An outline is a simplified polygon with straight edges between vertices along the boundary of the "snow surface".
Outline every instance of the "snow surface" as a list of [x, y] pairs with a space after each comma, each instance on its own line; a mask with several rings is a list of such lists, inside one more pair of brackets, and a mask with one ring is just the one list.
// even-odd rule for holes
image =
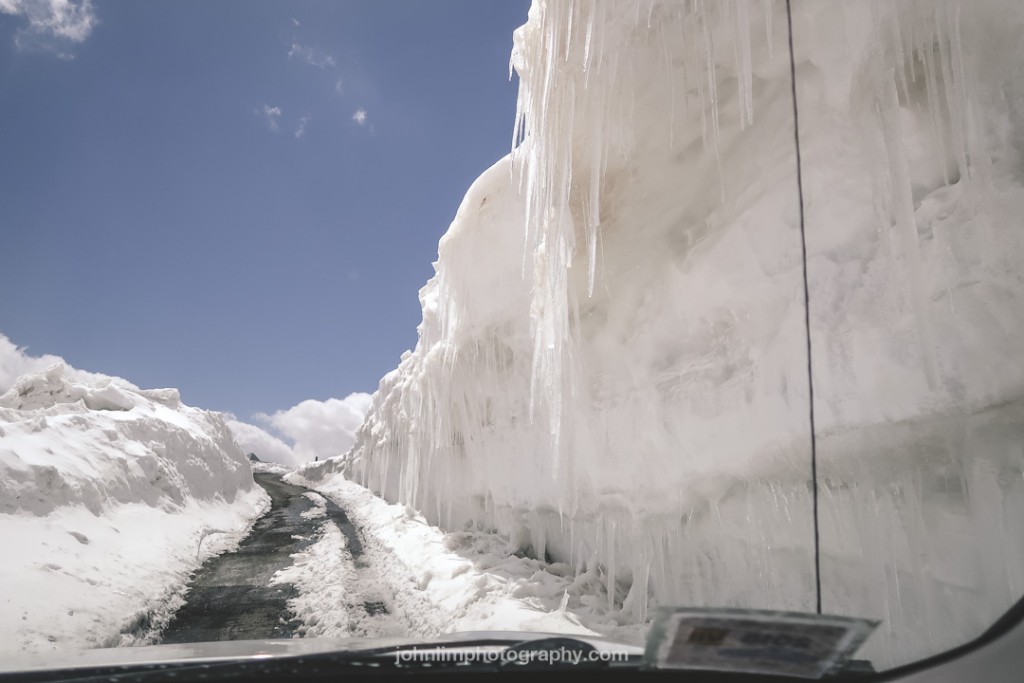
[[122, 379], [78, 371], [55, 357], [33, 360], [0, 335], [0, 367], [29, 371], [15, 380], [13, 371], [1, 380], [14, 383], [0, 398], [0, 536], [8, 546], [1, 566], [0, 653], [33, 652], [148, 642], [179, 605], [188, 576], [206, 557], [234, 546], [247, 533], [250, 523], [269, 506], [269, 496], [253, 482], [250, 466], [219, 414], [184, 406], [176, 389], [142, 390]]
[[[514, 150], [473, 183], [440, 246], [435, 275], [419, 293], [424, 312], [417, 345], [381, 383], [354, 447], [344, 459], [306, 472], [312, 480], [339, 470], [387, 499], [410, 505], [444, 529], [485, 528], [503, 534], [523, 552], [605, 578], [609, 609], [620, 623], [643, 624], [658, 603], [814, 610], [804, 316], [785, 2], [535, 0], [527, 23], [516, 32], [512, 63], [521, 80]], [[824, 610], [884, 620], [864, 653], [882, 666], [916, 659], [976, 636], [1024, 592], [1024, 279], [1024, 80], [1024, 5], [1014, 0], [855, 3], [793, 2], [809, 268], [821, 507]]]
[[314, 487], [341, 507], [358, 531], [362, 554], [354, 559], [347, 540], [334, 522], [324, 522], [318, 541], [294, 557], [294, 564], [276, 575], [275, 581], [293, 583], [301, 593], [288, 604], [302, 623], [298, 632], [305, 637], [435, 637], [443, 634], [470, 631], [532, 631], [609, 636], [635, 645], [643, 642], [643, 628], [621, 626], [608, 611], [603, 579], [598, 570], [577, 575], [568, 564], [546, 562], [516, 554], [520, 549], [501, 536], [483, 529], [446, 532], [427, 523], [423, 515], [408, 506], [389, 504], [363, 487], [335, 474], [323, 477], [325, 463], [310, 463], [285, 478], [292, 484]]

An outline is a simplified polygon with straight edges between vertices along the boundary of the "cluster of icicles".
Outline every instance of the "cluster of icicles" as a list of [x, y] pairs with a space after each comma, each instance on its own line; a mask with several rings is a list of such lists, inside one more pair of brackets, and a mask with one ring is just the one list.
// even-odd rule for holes
[[[593, 295], [601, 233], [602, 182], [609, 160], [629, 156], [635, 134], [635, 85], [643, 78], [659, 78], [672, 94], [664, 144], [674, 147], [677, 127], [699, 119], [705, 153], [713, 155], [721, 174], [719, 90], [724, 80], [736, 81], [739, 127], [754, 123], [752, 41], [761, 40], [768, 56], [784, 45], [773, 32], [787, 29], [784, 0], [688, 0], [678, 1], [638, 0], [625, 12], [622, 4], [590, 0], [536, 0], [528, 23], [518, 31], [509, 67], [519, 73], [520, 85], [512, 144], [513, 174], [526, 199], [523, 258], [524, 277], [533, 276], [533, 352], [530, 394], [530, 418], [548, 423], [555, 474], [563, 446], [560, 434], [573, 412], [564, 397], [573, 393], [576, 304], [583, 293], [572, 291], [570, 274], [582, 237], [587, 273], [587, 296]], [[888, 171], [878, 187], [879, 207], [898, 229], [929, 379], [934, 382], [935, 370], [921, 276], [910, 182], [899, 132], [898, 107], [922, 89], [933, 118], [934, 145], [954, 158], [956, 167], [943, 169], [947, 183], [961, 179], [987, 181], [985, 154], [973, 153], [980, 148], [961, 48], [959, 4], [953, 0], [912, 0], [887, 7], [871, 4], [876, 82], [873, 107], [888, 155], [878, 165]], [[654, 42], [661, 59], [653, 75], [651, 63], [636, 59], [636, 41]], [[801, 36], [795, 36], [797, 60]]]

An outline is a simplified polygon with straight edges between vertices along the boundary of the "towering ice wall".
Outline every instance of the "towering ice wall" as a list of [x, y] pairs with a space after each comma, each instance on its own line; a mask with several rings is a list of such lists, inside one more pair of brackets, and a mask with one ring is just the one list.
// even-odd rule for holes
[[[785, 2], [535, 0], [527, 23], [516, 32], [512, 64], [522, 80], [513, 151], [474, 182], [439, 248], [435, 275], [420, 292], [424, 315], [418, 345], [383, 379], [356, 445], [343, 462], [347, 473], [390, 500], [414, 505], [445, 528], [471, 524], [507, 533], [522, 550], [602, 573], [609, 588], [608, 615], [622, 623], [641, 623], [658, 603], [814, 609], [807, 372], [787, 18]], [[1024, 79], [1024, 7], [1014, 0], [859, 3], [795, 0], [793, 24], [807, 235], [821, 506], [822, 579], [824, 611], [884, 620], [865, 653], [881, 665], [908, 661], [974, 637], [1024, 592]]]

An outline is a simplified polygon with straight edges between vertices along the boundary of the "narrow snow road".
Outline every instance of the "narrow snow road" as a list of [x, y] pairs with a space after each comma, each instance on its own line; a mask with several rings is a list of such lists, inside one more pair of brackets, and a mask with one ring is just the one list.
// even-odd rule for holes
[[[256, 523], [236, 551], [215, 556], [206, 561], [193, 577], [189, 585], [184, 604], [174, 615], [162, 635], [162, 643], [172, 643], [287, 637], [295, 632], [297, 625], [288, 609], [288, 601], [299, 593], [292, 584], [271, 582], [275, 573], [292, 565], [292, 556], [313, 543], [324, 521], [317, 512], [317, 503], [307, 489], [282, 482], [280, 476], [270, 473], [256, 473], [253, 478], [271, 495], [272, 506]], [[355, 530], [342, 511], [338, 508], [329, 517], [354, 536]]]
[[[392, 612], [389, 590], [380, 583], [375, 570], [367, 561], [359, 534], [345, 512], [337, 504], [312, 490], [283, 482], [279, 475], [263, 471], [253, 476], [272, 498], [271, 508], [256, 523], [236, 551], [212, 557], [203, 564], [190, 581], [183, 606], [172, 617], [162, 635], [163, 643], [174, 643], [323, 635], [344, 636], [406, 635], [410, 629], [406, 620]], [[315, 603], [317, 615], [310, 624], [308, 603]]]
[[[408, 591], [408, 585], [396, 586], [382, 580], [382, 576], [400, 566], [394, 557], [367, 546], [344, 510], [334, 501], [317, 492], [307, 491], [304, 496], [315, 506], [303, 514], [306, 518], [323, 520], [313, 543], [293, 556], [293, 564], [276, 575], [272, 583], [294, 587], [299, 593], [287, 603], [297, 622], [296, 635], [314, 637], [402, 637], [420, 633], [405, 609], [396, 604], [396, 595]], [[414, 612], [429, 611], [429, 606], [421, 599]], [[407, 576], [403, 584], [410, 584], [412, 578]]]
[[513, 629], [595, 634], [565, 611], [567, 596], [577, 580], [560, 571], [549, 574], [541, 562], [511, 555], [506, 540], [485, 535], [446, 534], [430, 526], [409, 508], [388, 504], [360, 486], [341, 479], [320, 492], [306, 488], [303, 477], [286, 484], [277, 473], [260, 472], [254, 478], [270, 495], [273, 504], [235, 551], [208, 559], [192, 578], [182, 605], [162, 632], [162, 642], [171, 643], [291, 637], [431, 637], [453, 630], [487, 630], [500, 626]]

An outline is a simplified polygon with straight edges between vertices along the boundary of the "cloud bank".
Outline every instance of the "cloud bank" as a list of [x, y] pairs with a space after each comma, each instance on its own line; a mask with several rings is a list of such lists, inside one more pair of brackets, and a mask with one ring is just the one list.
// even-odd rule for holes
[[302, 463], [297, 458], [291, 447], [280, 439], [257, 426], [237, 420], [234, 416], [228, 415], [225, 421], [235, 440], [246, 455], [255, 454], [261, 461], [277, 463], [290, 466], [294, 466]]
[[356, 431], [362, 423], [371, 401], [371, 395], [364, 393], [352, 393], [343, 399], [331, 398], [325, 401], [306, 400], [286, 410], [276, 412], [271, 415], [261, 414], [255, 417], [294, 443], [293, 452], [299, 462], [314, 460], [317, 456], [322, 459], [339, 455], [348, 451], [354, 443]]

